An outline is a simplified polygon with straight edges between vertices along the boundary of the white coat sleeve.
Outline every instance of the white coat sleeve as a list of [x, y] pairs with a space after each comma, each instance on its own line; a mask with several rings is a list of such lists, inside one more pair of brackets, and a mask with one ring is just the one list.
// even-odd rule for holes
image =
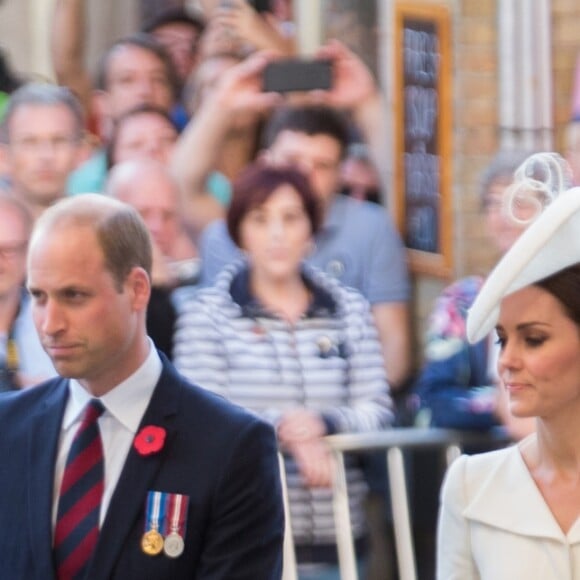
[[442, 486], [437, 539], [437, 580], [478, 580], [480, 576], [476, 568], [471, 549], [471, 538], [469, 521], [462, 515], [468, 500], [465, 487], [465, 472], [467, 467], [468, 457], [462, 456], [450, 466]]

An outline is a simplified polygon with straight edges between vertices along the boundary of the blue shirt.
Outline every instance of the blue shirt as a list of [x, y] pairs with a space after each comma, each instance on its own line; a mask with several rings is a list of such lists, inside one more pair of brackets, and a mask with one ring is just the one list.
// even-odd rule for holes
[[[104, 192], [108, 175], [106, 150], [102, 148], [96, 151], [83, 163], [70, 174], [67, 183], [67, 191], [68, 195], [76, 195], [84, 193], [99, 193]], [[222, 205], [227, 206], [231, 198], [231, 186], [229, 180], [222, 174], [218, 172], [212, 172], [209, 176], [206, 183], [206, 187], [209, 193], [219, 201]]]
[[[360, 201], [340, 195], [336, 195], [328, 212], [324, 225], [315, 237], [315, 250], [309, 257], [307, 262], [326, 272], [344, 284], [360, 291], [371, 304], [391, 302], [404, 302], [409, 299], [410, 289], [403, 244], [388, 214], [378, 205]], [[203, 285], [211, 285], [222, 268], [242, 255], [229, 236], [225, 222], [220, 220], [208, 225], [201, 236], [200, 245]]]
[[85, 193], [99, 193], [103, 191], [107, 177], [107, 162], [105, 149], [101, 148], [96, 151], [83, 163], [70, 174], [67, 183], [67, 194], [74, 195]]

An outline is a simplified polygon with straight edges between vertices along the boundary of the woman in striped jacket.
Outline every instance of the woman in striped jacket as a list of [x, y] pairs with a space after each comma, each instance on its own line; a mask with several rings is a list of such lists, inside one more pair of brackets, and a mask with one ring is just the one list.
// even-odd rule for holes
[[[236, 182], [227, 220], [231, 237], [246, 254], [247, 259], [224, 269], [214, 287], [202, 290], [185, 305], [178, 321], [174, 345], [174, 361], [179, 370], [191, 380], [253, 410], [276, 425], [280, 445], [288, 453], [287, 472], [292, 524], [299, 563], [323, 567], [336, 565], [335, 536], [330, 488], [333, 468], [330, 454], [322, 438], [327, 434], [378, 430], [389, 425], [393, 417], [381, 351], [368, 304], [358, 292], [344, 287], [326, 275], [303, 264], [320, 222], [320, 208], [306, 178], [294, 169], [257, 164], [247, 170]], [[364, 518], [362, 503], [366, 490], [364, 478], [354, 459], [347, 463], [353, 534], [361, 550], [364, 543]]]

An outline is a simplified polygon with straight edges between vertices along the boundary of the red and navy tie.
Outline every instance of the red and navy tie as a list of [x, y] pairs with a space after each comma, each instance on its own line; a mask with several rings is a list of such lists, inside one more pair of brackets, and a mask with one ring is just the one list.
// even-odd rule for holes
[[100, 509], [104, 486], [104, 464], [102, 443], [97, 419], [104, 412], [104, 405], [97, 399], [92, 399], [87, 406], [82, 421], [74, 438], [66, 462], [59, 497], [54, 543], [54, 549], [57, 578], [61, 580], [74, 580], [84, 578], [98, 538]]

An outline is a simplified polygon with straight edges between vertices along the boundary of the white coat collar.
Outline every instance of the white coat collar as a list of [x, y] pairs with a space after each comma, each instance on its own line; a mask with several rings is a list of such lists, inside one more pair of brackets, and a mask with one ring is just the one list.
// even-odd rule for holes
[[572, 544], [580, 543], [580, 518], [578, 518], [567, 534], [563, 533], [535, 483], [524, 461], [518, 446], [513, 446], [508, 449], [494, 453], [471, 457], [467, 465], [465, 483], [471, 499], [462, 513], [466, 518], [521, 535], [554, 539], [560, 542]]

